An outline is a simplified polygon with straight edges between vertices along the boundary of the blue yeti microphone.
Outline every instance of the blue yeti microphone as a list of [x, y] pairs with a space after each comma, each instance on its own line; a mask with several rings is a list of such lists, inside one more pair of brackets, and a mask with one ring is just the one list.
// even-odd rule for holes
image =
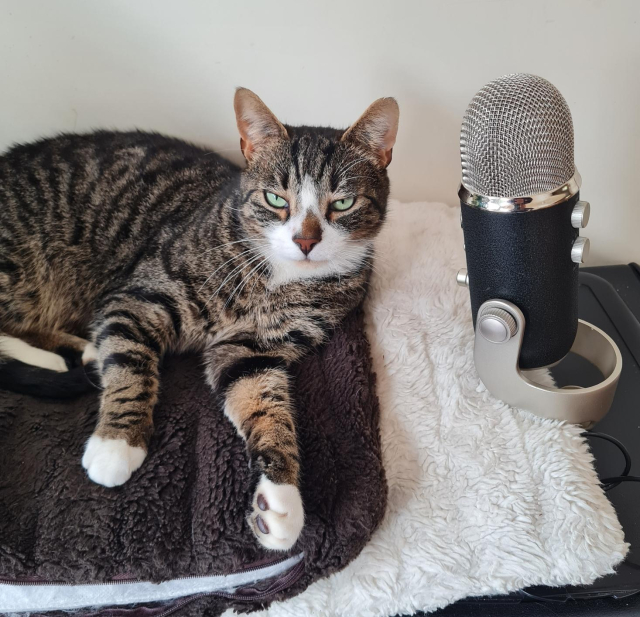
[[[590, 242], [578, 233], [589, 221], [589, 204], [579, 199], [581, 180], [574, 163], [573, 123], [568, 105], [558, 90], [548, 81], [530, 74], [511, 74], [490, 82], [474, 96], [464, 116], [461, 132], [462, 181], [459, 192], [467, 269], [458, 273], [458, 282], [469, 287], [473, 320], [476, 331], [474, 358], [479, 375], [491, 393], [508, 403], [544, 416], [586, 424], [602, 417], [610, 407], [621, 368], [621, 356], [614, 342], [602, 331], [578, 319], [578, 267], [587, 257]], [[561, 390], [533, 383], [527, 369], [546, 367], [559, 361], [571, 351], [588, 358], [603, 372], [604, 382], [590, 388]]]
[[462, 182], [460, 193], [472, 310], [475, 325], [478, 309], [485, 301], [496, 297], [511, 301], [519, 307], [527, 321], [520, 358], [520, 367], [527, 369], [549, 365], [563, 358], [571, 348], [576, 334], [578, 319], [578, 270], [588, 251], [588, 240], [578, 237], [579, 229], [587, 224], [589, 205], [579, 201], [580, 177], [575, 168], [573, 126], [570, 111], [560, 92], [548, 81], [534, 75], [516, 74], [500, 78], [484, 86], [470, 103], [463, 120], [461, 136]]

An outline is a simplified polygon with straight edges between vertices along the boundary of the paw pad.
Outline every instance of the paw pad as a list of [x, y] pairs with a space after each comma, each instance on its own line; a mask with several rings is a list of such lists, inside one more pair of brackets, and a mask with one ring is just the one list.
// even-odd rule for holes
[[252, 506], [253, 510], [249, 517], [249, 523], [259, 542], [267, 548], [275, 550], [288, 550], [296, 543], [304, 524], [304, 512], [300, 494], [296, 486], [289, 484], [275, 484], [263, 475], [254, 494]]
[[269, 529], [263, 518], [259, 515], [257, 515], [256, 518], [256, 524], [260, 531], [264, 534], [269, 534]]
[[260, 510], [265, 511], [269, 509], [268, 503], [267, 502], [265, 498], [262, 494], [258, 494], [257, 499], [257, 504], [260, 509]]

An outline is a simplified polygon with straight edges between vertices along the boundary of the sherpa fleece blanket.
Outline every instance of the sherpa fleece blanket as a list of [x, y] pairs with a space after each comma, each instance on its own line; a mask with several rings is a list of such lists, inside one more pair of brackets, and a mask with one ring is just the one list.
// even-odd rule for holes
[[[164, 365], [160, 401], [155, 411], [155, 431], [145, 463], [126, 485], [110, 490], [89, 481], [80, 464], [83, 445], [94, 427], [98, 396], [92, 394], [68, 403], [45, 401], [0, 391], [0, 614], [25, 610], [40, 615], [46, 608], [96, 606], [73, 614], [104, 614], [131, 617], [162, 615], [218, 615], [229, 605], [247, 610], [299, 592], [316, 579], [342, 568], [358, 554], [383, 516], [387, 493], [381, 459], [378, 425], [378, 406], [361, 313], [353, 314], [325, 348], [305, 360], [297, 370], [298, 427], [302, 462], [302, 492], [306, 516], [304, 532], [289, 556], [260, 549], [244, 519], [252, 493], [252, 480], [243, 443], [221, 411], [220, 402], [205, 383], [199, 358], [185, 356], [169, 358]], [[115, 612], [101, 611], [116, 601], [125, 603]], [[149, 582], [173, 581], [153, 586]]]
[[275, 604], [257, 617], [378, 617], [434, 610], [464, 597], [507, 593], [527, 586], [588, 584], [598, 577], [610, 573], [628, 552], [616, 514], [600, 487], [594, 471], [592, 457], [578, 427], [535, 417], [496, 401], [483, 387], [473, 366], [473, 335], [468, 290], [455, 285], [455, 273], [466, 264], [458, 209], [432, 203], [395, 204], [391, 206], [387, 223], [377, 243], [376, 269], [365, 312], [380, 402], [383, 460], [390, 491], [385, 519], [359, 557], [342, 571], [316, 583], [296, 598]]

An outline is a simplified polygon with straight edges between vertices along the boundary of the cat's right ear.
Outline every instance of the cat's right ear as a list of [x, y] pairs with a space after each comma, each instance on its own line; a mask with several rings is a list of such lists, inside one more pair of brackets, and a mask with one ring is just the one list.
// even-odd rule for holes
[[258, 96], [247, 88], [238, 88], [235, 93], [234, 106], [240, 138], [241, 149], [246, 159], [250, 162], [258, 150], [265, 144], [274, 139], [287, 139], [288, 135], [286, 129]]
[[370, 105], [363, 115], [343, 134], [341, 141], [355, 141], [374, 153], [381, 167], [385, 168], [390, 164], [398, 130], [399, 112], [398, 104], [394, 98], [380, 98]]

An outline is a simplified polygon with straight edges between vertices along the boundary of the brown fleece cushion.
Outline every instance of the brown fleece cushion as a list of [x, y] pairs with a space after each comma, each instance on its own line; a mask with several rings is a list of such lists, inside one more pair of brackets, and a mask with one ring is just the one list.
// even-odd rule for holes
[[[96, 393], [63, 403], [0, 391], [0, 578], [40, 577], [63, 582], [100, 582], [124, 575], [155, 582], [178, 577], [229, 573], [276, 555], [259, 547], [245, 520], [256, 477], [249, 469], [244, 444], [221, 411], [220, 402], [204, 382], [200, 360], [194, 356], [167, 357], [163, 370], [161, 398], [154, 415], [156, 430], [145, 462], [126, 485], [111, 490], [90, 482], [80, 464], [83, 447], [95, 424], [98, 402]], [[304, 551], [304, 570], [298, 580], [275, 596], [279, 600], [304, 590], [314, 580], [342, 568], [359, 554], [384, 515], [387, 489], [383, 471], [378, 428], [379, 410], [361, 311], [353, 314], [325, 347], [306, 359], [296, 370], [297, 421], [302, 461], [302, 490], [307, 522], [292, 555]], [[243, 602], [207, 597], [193, 600], [176, 611], [180, 615], [215, 615], [231, 604], [244, 611], [265, 604], [255, 601]], [[138, 615], [139, 608], [130, 611], [121, 609], [109, 614]]]

